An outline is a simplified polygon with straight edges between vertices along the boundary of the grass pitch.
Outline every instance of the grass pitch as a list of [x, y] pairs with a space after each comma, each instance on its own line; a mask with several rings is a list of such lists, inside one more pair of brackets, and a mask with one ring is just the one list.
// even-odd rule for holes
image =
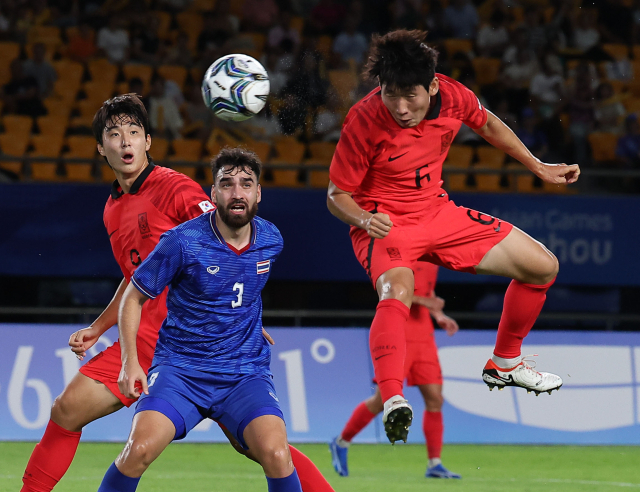
[[[412, 492], [416, 491], [521, 492], [602, 492], [629, 490], [640, 490], [640, 447], [514, 446], [447, 445], [443, 451], [444, 462], [447, 467], [463, 476], [462, 480], [425, 479], [425, 447], [417, 445], [353, 445], [350, 450], [350, 477], [338, 477], [331, 466], [327, 445], [308, 444], [296, 446], [315, 462], [337, 492]], [[267, 485], [260, 467], [235, 452], [228, 444], [172, 444], [150, 468], [141, 480], [138, 490], [142, 492], [239, 492], [267, 491]], [[122, 444], [82, 443], [70, 470], [55, 490], [59, 492], [84, 492], [97, 490], [103, 474], [122, 448]], [[0, 443], [0, 492], [16, 492], [20, 490], [22, 473], [35, 443]]]

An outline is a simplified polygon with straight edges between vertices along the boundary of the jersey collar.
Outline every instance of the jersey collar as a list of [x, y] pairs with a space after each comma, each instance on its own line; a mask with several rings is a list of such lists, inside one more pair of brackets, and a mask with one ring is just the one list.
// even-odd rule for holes
[[212, 231], [216, 237], [220, 244], [227, 247], [237, 254], [240, 254], [250, 248], [256, 242], [257, 238], [257, 230], [254, 218], [251, 223], [252, 230], [250, 243], [245, 247], [241, 250], [239, 250], [234, 247], [230, 245], [224, 240], [222, 235], [217, 227], [215, 220], [215, 215], [217, 211], [217, 207], [216, 209], [209, 213], [209, 220]]
[[[149, 161], [148, 165], [136, 179], [132, 185], [130, 189], [129, 194], [136, 194], [144, 182], [151, 173], [156, 166], [153, 162]], [[111, 190], [111, 196], [114, 200], [119, 198], [125, 194], [120, 186], [118, 180], [115, 180], [112, 185]]]
[[427, 120], [433, 120], [439, 117], [439, 115], [441, 108], [442, 104], [441, 93], [442, 92], [438, 91], [435, 97], [436, 97], [436, 101], [433, 107], [427, 114], [424, 119]]

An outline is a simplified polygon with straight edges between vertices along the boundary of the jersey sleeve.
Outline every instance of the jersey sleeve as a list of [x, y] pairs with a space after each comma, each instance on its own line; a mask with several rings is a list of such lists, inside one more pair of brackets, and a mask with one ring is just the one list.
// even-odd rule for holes
[[352, 111], [345, 120], [337, 146], [330, 167], [330, 180], [340, 189], [352, 193], [364, 179], [370, 165], [370, 158], [369, 153], [371, 146], [368, 137], [370, 124], [367, 124], [367, 119], [362, 111]]
[[462, 108], [462, 122], [472, 129], [478, 129], [485, 125], [487, 121], [487, 111], [480, 102], [477, 96], [470, 89], [459, 83], [457, 83], [457, 89], [459, 92]]
[[215, 208], [209, 198], [198, 184], [190, 180], [184, 180], [184, 182], [180, 183], [173, 194], [173, 212], [181, 224]]
[[182, 245], [177, 235], [174, 231], [170, 230], [162, 235], [158, 243], [154, 249], [144, 261], [139, 265], [131, 279], [133, 284], [143, 294], [153, 299], [163, 291], [181, 271], [183, 264], [183, 254]]

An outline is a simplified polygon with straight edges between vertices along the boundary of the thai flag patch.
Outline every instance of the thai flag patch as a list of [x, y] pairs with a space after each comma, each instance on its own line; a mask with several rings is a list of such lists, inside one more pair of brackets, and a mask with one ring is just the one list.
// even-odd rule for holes
[[257, 274], [264, 274], [269, 272], [270, 270], [270, 260], [263, 260], [265, 261], [260, 261], [256, 263], [257, 269]]

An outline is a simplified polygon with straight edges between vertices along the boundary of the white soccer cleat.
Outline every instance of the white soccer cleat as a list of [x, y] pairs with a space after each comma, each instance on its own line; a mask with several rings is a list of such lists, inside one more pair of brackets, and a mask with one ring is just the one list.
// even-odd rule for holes
[[524, 388], [529, 392], [534, 391], [537, 397], [541, 392], [547, 392], [551, 394], [552, 390], [557, 390], [562, 386], [563, 382], [561, 378], [555, 374], [543, 372], [539, 372], [534, 369], [535, 365], [531, 363], [523, 358], [521, 362], [513, 368], [507, 369], [500, 368], [494, 363], [492, 359], [489, 359], [483, 370], [482, 377], [491, 390], [496, 386], [500, 391], [506, 386], [516, 386]]
[[403, 440], [406, 444], [409, 428], [412, 422], [413, 414], [412, 407], [402, 395], [395, 395], [387, 400], [384, 404], [384, 410], [382, 419], [388, 439], [393, 444], [398, 440]]

